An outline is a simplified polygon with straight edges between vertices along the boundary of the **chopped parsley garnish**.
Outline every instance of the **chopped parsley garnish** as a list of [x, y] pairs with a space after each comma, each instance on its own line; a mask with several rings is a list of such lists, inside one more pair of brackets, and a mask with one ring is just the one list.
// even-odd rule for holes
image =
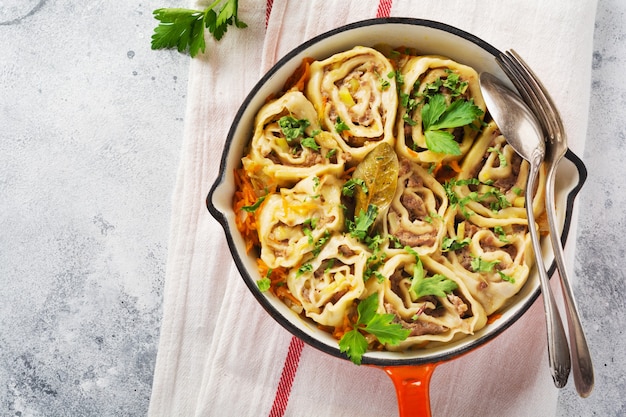
[[353, 329], [345, 333], [339, 342], [340, 351], [346, 354], [353, 363], [360, 365], [364, 354], [367, 350], [368, 342], [362, 331], [370, 334], [376, 337], [381, 344], [396, 345], [407, 338], [411, 331], [404, 328], [399, 324], [393, 322], [395, 316], [392, 314], [381, 314], [377, 312], [378, 306], [378, 293], [374, 293], [359, 303], [357, 309], [357, 320]]
[[292, 141], [297, 139], [301, 137], [306, 137], [305, 129], [310, 126], [310, 121], [306, 119], [297, 119], [292, 116], [283, 116], [277, 121], [287, 141]]
[[[491, 181], [480, 182], [477, 178], [465, 179], [457, 179], [453, 178], [444, 183], [443, 186], [451, 206], [458, 206], [463, 216], [467, 219], [475, 213], [471, 210], [467, 209], [466, 206], [470, 201], [481, 203], [488, 200], [490, 209], [495, 212], [511, 206], [511, 204], [503, 193], [497, 188], [491, 185]], [[461, 197], [454, 191], [454, 187], [466, 185], [484, 185], [490, 188], [482, 194], [475, 191], [471, 191], [465, 196]]]
[[331, 236], [330, 232], [326, 229], [322, 237], [315, 242], [315, 245], [312, 254], [315, 256], [319, 255], [324, 245], [327, 243]]
[[515, 279], [512, 277], [506, 274], [501, 271], [498, 271], [498, 273], [500, 277], [502, 280], [510, 283], [513, 284], [515, 283]]
[[347, 228], [351, 236], [360, 240], [364, 241], [367, 235], [370, 228], [373, 224], [377, 216], [378, 212], [377, 206], [370, 204], [367, 209], [367, 211], [361, 210], [362, 211], [355, 216], [355, 221], [347, 220]]
[[504, 155], [499, 149], [492, 147], [490, 147], [486, 150], [489, 152], [495, 152], [497, 155], [499, 159], [499, 163], [500, 167], [506, 167], [508, 163], [505, 156]]
[[298, 277], [307, 272], [312, 272], [313, 270], [313, 265], [309, 263], [308, 263], [301, 265], [300, 268], [299, 268], [296, 273], [296, 277]]
[[491, 272], [498, 263], [500, 263], [500, 260], [488, 261], [483, 260], [482, 258], [478, 256], [472, 255], [471, 267], [474, 272]]
[[375, 236], [366, 238], [366, 242], [368, 246], [372, 251], [372, 253], [368, 258], [366, 262], [366, 268], [364, 274], [364, 281], [368, 280], [374, 275], [381, 284], [385, 278], [379, 270], [384, 263], [387, 256], [385, 252], [381, 250], [381, 245], [386, 239], [377, 234]]
[[344, 131], [349, 130], [350, 130], [350, 127], [339, 117], [337, 117], [335, 124], [335, 131], [340, 134]]
[[260, 206], [263, 202], [267, 196], [268, 195], [264, 195], [264, 196], [259, 197], [255, 203], [253, 205], [249, 206], [243, 206], [242, 209], [243, 210], [247, 212], [255, 212]]
[[349, 197], [353, 197], [357, 186], [361, 187], [362, 191], [366, 194], [368, 193], [368, 188], [366, 182], [362, 179], [356, 178], [352, 178], [343, 185], [342, 192], [343, 195]]
[[321, 148], [320, 147], [317, 143], [313, 137], [306, 137], [308, 138], [303, 138], [301, 141], [301, 145], [302, 147], [306, 147], [314, 150], [317, 151]]
[[501, 242], [506, 243], [510, 243], [509, 238], [508, 240], [507, 235], [502, 226], [495, 226], [494, 229], [495, 234], [496, 234]]
[[458, 237], [455, 239], [446, 236], [443, 238], [442, 245], [442, 252], [446, 252], [455, 251], [463, 248], [469, 245], [471, 241], [471, 238], [465, 238], [460, 241]]
[[457, 97], [464, 93], [468, 85], [468, 81], [461, 81], [459, 74], [456, 73], [446, 68], [447, 78], [443, 82], [443, 86], [449, 90], [452, 97]]
[[265, 277], [256, 281], [258, 287], [261, 292], [264, 292], [270, 289], [271, 283], [270, 279], [266, 277]]

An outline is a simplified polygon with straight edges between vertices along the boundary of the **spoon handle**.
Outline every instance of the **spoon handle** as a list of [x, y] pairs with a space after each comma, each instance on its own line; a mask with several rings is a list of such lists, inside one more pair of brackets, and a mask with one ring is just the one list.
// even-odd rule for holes
[[548, 216], [548, 220], [553, 250], [562, 285], [563, 293], [568, 321], [568, 329], [570, 337], [572, 358], [573, 374], [576, 389], [580, 396], [584, 398], [590, 394], [594, 385], [594, 372], [590, 353], [581, 323], [565, 265], [564, 256], [557, 225], [554, 196], [556, 169], [556, 163], [549, 167], [546, 183], [546, 204]]
[[542, 257], [542, 253], [537, 230], [535, 226], [535, 219], [533, 209], [533, 192], [538, 174], [538, 170], [542, 159], [542, 155], [538, 155], [529, 161], [531, 166], [527, 183], [525, 200], [528, 222], [528, 226], [530, 234], [537, 267], [540, 278], [540, 286], [543, 296], [543, 301], [546, 320], [549, 364], [552, 373], [552, 377], [556, 387], [561, 388], [565, 386], [567, 382], [571, 368], [571, 363], [567, 338], [559, 312], [551, 289], [549, 280]]

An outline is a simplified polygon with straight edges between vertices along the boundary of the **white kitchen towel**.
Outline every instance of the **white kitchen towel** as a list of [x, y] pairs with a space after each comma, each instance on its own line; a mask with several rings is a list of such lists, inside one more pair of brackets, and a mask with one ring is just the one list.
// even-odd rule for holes
[[[296, 417], [393, 416], [398, 414], [395, 393], [390, 379], [379, 369], [351, 364], [306, 346], [272, 320], [249, 292], [231, 260], [222, 229], [206, 210], [205, 197], [217, 175], [222, 147], [236, 111], [250, 89], [267, 69], [294, 47], [316, 35], [353, 21], [385, 16], [412, 17], [439, 21], [468, 31], [501, 50], [516, 49], [536, 71], [553, 96], [563, 116], [573, 151], [582, 156], [585, 142], [589, 98], [593, 29], [596, 1], [542, 0], [507, 1], [431, 0], [264, 0], [239, 0], [239, 17], [249, 25], [244, 31], [232, 28], [218, 44], [209, 40], [206, 54], [190, 61], [188, 101], [179, 173], [174, 193], [162, 323], [149, 415], [156, 416], [291, 416]], [[558, 391], [554, 386], [548, 371], [542, 306], [538, 300], [525, 316], [492, 342], [464, 356], [438, 366], [430, 383], [433, 416], [554, 416]], [[571, 237], [565, 250], [570, 260], [575, 250]], [[576, 211], [569, 236], [575, 236]], [[206, 8], [207, 1], [193, 5]]]

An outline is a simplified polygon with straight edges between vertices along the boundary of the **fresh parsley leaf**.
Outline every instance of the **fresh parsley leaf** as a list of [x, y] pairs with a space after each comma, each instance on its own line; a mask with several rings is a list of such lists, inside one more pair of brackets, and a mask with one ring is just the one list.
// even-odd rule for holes
[[444, 94], [434, 94], [422, 108], [421, 114], [423, 123], [424, 133], [428, 149], [434, 152], [456, 155], [461, 155], [460, 148], [453, 135], [449, 132], [442, 130], [460, 127], [470, 124], [483, 113], [482, 109], [474, 105], [473, 101], [469, 101], [461, 99], [454, 101], [447, 107]]
[[428, 149], [434, 152], [455, 155], [461, 155], [461, 150], [459, 144], [455, 140], [453, 135], [447, 131], [437, 130], [427, 130], [424, 132], [426, 145]]
[[345, 333], [339, 342], [340, 351], [346, 353], [353, 363], [360, 365], [362, 361], [362, 356], [366, 352], [368, 344], [366, 339], [361, 330], [375, 336], [381, 343], [385, 344], [396, 345], [407, 338], [411, 331], [404, 328], [398, 323], [393, 323], [394, 314], [381, 314], [377, 312], [378, 304], [378, 293], [374, 293], [360, 302], [357, 308], [358, 317], [355, 327], [350, 331]]
[[473, 101], [460, 100], [456, 100], [449, 105], [434, 124], [430, 125], [430, 129], [441, 129], [461, 127], [470, 124], [478, 117], [483, 114], [483, 111], [478, 107], [474, 105]]
[[312, 234], [312, 230], [306, 227], [305, 226], [302, 230], [305, 236], [307, 236], [308, 239], [307, 240], [310, 246], [311, 245], [314, 243], [314, 238]]
[[436, 94], [423, 106], [422, 111], [422, 119], [425, 131], [431, 130], [436, 123], [446, 110], [446, 106], [445, 97], [441, 94]]
[[404, 250], [415, 256], [416, 264], [414, 267], [413, 276], [409, 290], [410, 294], [415, 301], [423, 296], [432, 295], [439, 297], [444, 297], [449, 293], [458, 288], [458, 284], [452, 280], [441, 274], [436, 274], [431, 277], [427, 277], [420, 258], [416, 251], [407, 246]]
[[404, 114], [402, 117], [403, 121], [410, 126], [414, 126], [417, 125], [417, 122], [411, 118], [412, 117], [408, 114]]
[[387, 240], [377, 233], [374, 237], [366, 237], [366, 242], [368, 246], [372, 251], [372, 254], [367, 259], [366, 264], [366, 268], [364, 272], [364, 280], [365, 282], [373, 276], [375, 276], [380, 283], [384, 282], [384, 277], [379, 270], [383, 265], [387, 255], [381, 248], [381, 244]]
[[339, 348], [342, 353], [346, 353], [353, 363], [360, 365], [362, 361], [362, 357], [367, 350], [368, 343], [365, 337], [358, 329], [354, 328], [343, 335], [339, 342]]
[[204, 33], [205, 27], [218, 42], [227, 31], [229, 24], [241, 29], [248, 27], [244, 22], [238, 19], [238, 0], [216, 0], [204, 10], [196, 10], [181, 8], [160, 8], [153, 11], [154, 18], [160, 22], [154, 30], [151, 40], [151, 46], [153, 50], [160, 49], [177, 49], [180, 53], [188, 51], [190, 57], [194, 57], [200, 52], [204, 52], [206, 48]]
[[339, 117], [337, 117], [335, 124], [335, 131], [340, 134], [344, 131], [349, 130], [350, 130], [350, 127]]

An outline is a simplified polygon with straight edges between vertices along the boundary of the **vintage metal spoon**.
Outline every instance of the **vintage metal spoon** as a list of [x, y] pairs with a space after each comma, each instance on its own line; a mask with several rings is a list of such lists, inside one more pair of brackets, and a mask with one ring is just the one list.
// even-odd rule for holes
[[555, 385], [560, 388], [566, 385], [571, 367], [571, 362], [567, 340], [562, 321], [551, 289], [542, 254], [538, 233], [535, 227], [535, 221], [532, 200], [538, 174], [545, 155], [545, 146], [542, 130], [538, 121], [532, 112], [518, 95], [514, 93], [493, 75], [488, 73], [481, 73], [479, 78], [481, 90], [488, 110], [507, 141], [521, 157], [528, 161], [530, 165], [530, 170], [526, 185], [525, 202], [530, 234], [537, 267], [539, 272], [541, 289], [546, 319], [549, 363]]

